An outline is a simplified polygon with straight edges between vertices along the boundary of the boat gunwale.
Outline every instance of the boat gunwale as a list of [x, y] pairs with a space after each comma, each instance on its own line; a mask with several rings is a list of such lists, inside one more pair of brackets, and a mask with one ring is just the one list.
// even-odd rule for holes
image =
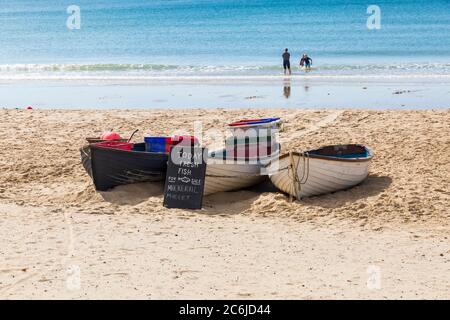
[[[292, 154], [296, 156], [303, 157], [307, 156], [308, 158], [332, 161], [343, 162], [364, 162], [371, 161], [374, 155], [373, 151], [369, 148], [365, 146], [361, 145], [356, 145], [354, 146], [359, 146], [364, 148], [368, 151], [368, 156], [363, 158], [359, 157], [360, 158], [342, 158], [330, 156], [326, 156], [313, 154], [308, 154], [308, 151], [303, 152], [293, 151]], [[290, 153], [285, 153], [278, 158], [278, 161], [282, 160], [290, 155]], [[270, 161], [266, 166], [266, 167], [271, 165], [273, 161]], [[313, 149], [316, 150], [318, 149]]]
[[128, 154], [143, 155], [155, 156], [159, 156], [162, 158], [168, 158], [169, 155], [165, 153], [153, 152], [142, 151], [132, 150], [125, 150], [112, 148], [95, 146], [96, 145], [86, 145], [79, 149], [84, 151], [87, 148], [93, 149], [97, 149], [110, 151], [116, 153]]

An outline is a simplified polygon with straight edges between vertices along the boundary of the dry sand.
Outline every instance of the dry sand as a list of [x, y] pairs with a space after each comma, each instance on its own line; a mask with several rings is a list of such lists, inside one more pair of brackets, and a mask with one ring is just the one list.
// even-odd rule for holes
[[[413, 111], [222, 109], [150, 110], [69, 111], [65, 110], [0, 110], [0, 144], [0, 298], [333, 298], [450, 298], [450, 110]], [[111, 129], [128, 134], [139, 127], [138, 140], [145, 134], [170, 134], [179, 128], [191, 133], [194, 120], [202, 120], [204, 129], [223, 128], [227, 122], [241, 118], [279, 115], [286, 120], [285, 129], [281, 134], [284, 150], [294, 149], [303, 150], [334, 143], [361, 143], [370, 146], [376, 153], [367, 181], [350, 190], [290, 203], [284, 194], [267, 191], [266, 186], [206, 197], [202, 211], [170, 210], [162, 207], [162, 184], [143, 184], [119, 187], [110, 192], [97, 193], [80, 163], [78, 149], [84, 142], [84, 138]]]

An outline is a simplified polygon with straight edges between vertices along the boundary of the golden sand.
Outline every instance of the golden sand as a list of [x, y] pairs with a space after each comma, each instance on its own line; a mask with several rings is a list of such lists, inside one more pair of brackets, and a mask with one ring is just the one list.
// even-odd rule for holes
[[[450, 298], [450, 110], [408, 111], [250, 109], [193, 109], [187, 110], [81, 110], [1, 110], [0, 136], [0, 229], [2, 248], [0, 258], [0, 298], [271, 298]], [[237, 119], [276, 115], [286, 120], [281, 134], [282, 150], [306, 150], [329, 144], [358, 143], [371, 147], [375, 153], [369, 176], [362, 184], [346, 191], [290, 202], [286, 195], [260, 187], [205, 197], [202, 211], [167, 209], [162, 206], [162, 184], [141, 184], [117, 187], [113, 191], [98, 193], [80, 163], [79, 149], [85, 142], [84, 137], [97, 135], [112, 128], [126, 136], [139, 127], [136, 141], [145, 135], [172, 134], [178, 129], [192, 134], [194, 121], [202, 120], [204, 131], [214, 127], [225, 131], [225, 124]], [[367, 270], [373, 265], [381, 267], [382, 283], [379, 289], [367, 288]], [[74, 266], [80, 268], [81, 286], [74, 289], [66, 284]]]

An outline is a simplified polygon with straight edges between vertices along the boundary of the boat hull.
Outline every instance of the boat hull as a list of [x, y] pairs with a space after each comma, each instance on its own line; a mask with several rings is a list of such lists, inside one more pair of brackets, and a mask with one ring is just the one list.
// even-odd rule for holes
[[206, 171], [205, 185], [204, 190], [204, 195], [209, 195], [214, 193], [241, 189], [252, 186], [261, 182], [265, 179], [260, 173], [261, 171], [261, 164], [240, 164], [236, 162], [231, 163], [208, 163]]
[[[86, 171], [93, 179], [96, 190], [105, 191], [119, 185], [129, 184], [143, 182], [161, 181], [165, 179], [168, 156], [167, 154], [129, 151], [101, 148], [90, 145], [80, 149], [81, 153], [81, 161]], [[220, 192], [236, 190], [249, 187], [259, 183], [265, 179], [266, 175], [261, 175], [261, 168], [262, 166], [260, 162], [254, 163], [237, 159], [216, 159], [212, 158], [213, 161], [208, 161], [205, 180], [204, 195], [208, 195]]]
[[[325, 157], [315, 157], [311, 155], [297, 153], [289, 154], [280, 157], [277, 170], [269, 168], [275, 164], [270, 163], [268, 170], [271, 174], [269, 175], [272, 182], [278, 189], [299, 199], [306, 197], [324, 194], [347, 189], [361, 183], [368, 175], [369, 170], [372, 157], [372, 152], [368, 148], [368, 156], [364, 158], [350, 158], [340, 159], [336, 158], [328, 159]], [[297, 176], [295, 178], [294, 171]]]
[[107, 148], [98, 147], [91, 145], [83, 147], [80, 151], [81, 153], [81, 160], [84, 167], [93, 180], [96, 190], [105, 191], [117, 186], [122, 185], [145, 182], [161, 181], [164, 180], [167, 168], [168, 155], [163, 153], [156, 153], [140, 151], [129, 151]]

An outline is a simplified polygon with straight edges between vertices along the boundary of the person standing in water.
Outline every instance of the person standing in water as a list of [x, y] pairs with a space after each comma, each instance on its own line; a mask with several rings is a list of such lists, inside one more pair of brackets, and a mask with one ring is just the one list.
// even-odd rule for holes
[[303, 55], [300, 61], [300, 67], [305, 67], [305, 71], [307, 71], [311, 70], [312, 60], [307, 54], [303, 54]]
[[286, 48], [284, 53], [282, 54], [283, 62], [284, 74], [286, 75], [288, 71], [289, 75], [291, 74], [290, 61], [290, 53], [288, 52], [288, 48]]

